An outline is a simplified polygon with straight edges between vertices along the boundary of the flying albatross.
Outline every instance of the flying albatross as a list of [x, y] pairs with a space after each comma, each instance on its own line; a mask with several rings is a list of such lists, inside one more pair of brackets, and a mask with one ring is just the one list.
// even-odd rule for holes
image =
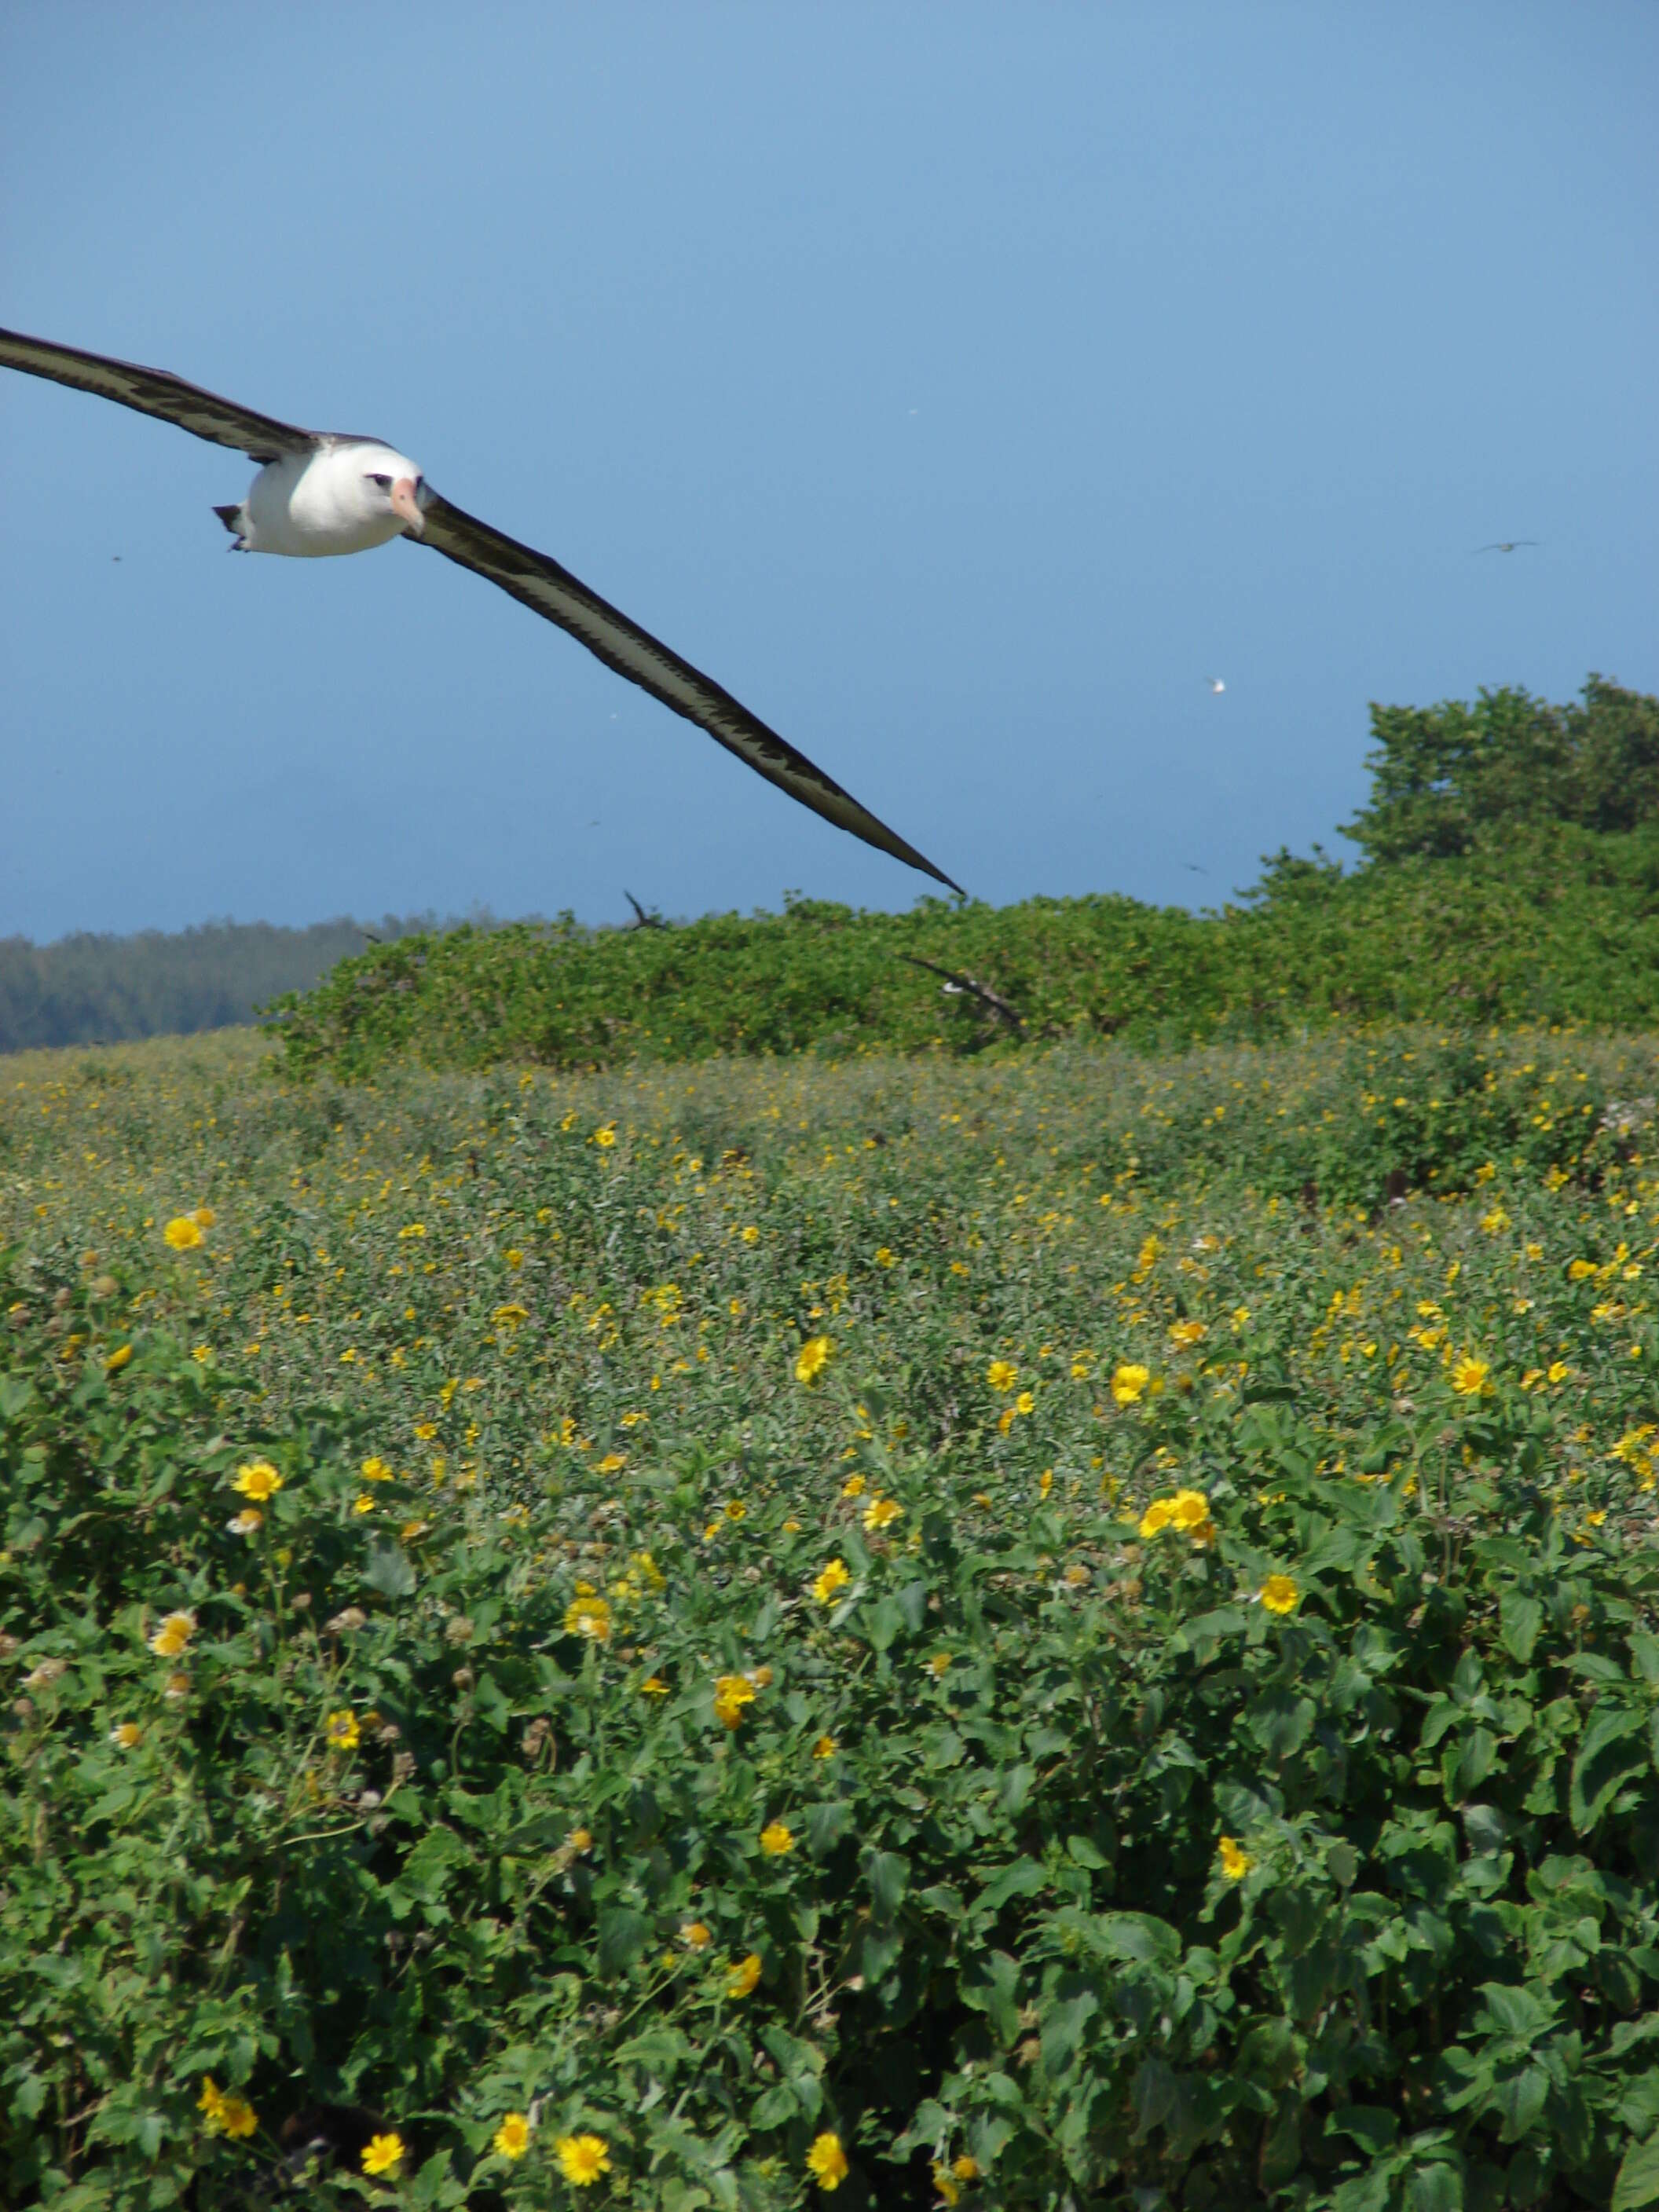
[[172, 374], [0, 329], [0, 364], [104, 398], [247, 455], [261, 465], [242, 502], [215, 508], [240, 551], [321, 557], [365, 551], [403, 535], [474, 571], [575, 637], [606, 665], [700, 727], [769, 781], [828, 821], [957, 890], [961, 888], [726, 691], [595, 593], [559, 563], [456, 507], [429, 486], [416, 463], [379, 439], [307, 431], [212, 394]]

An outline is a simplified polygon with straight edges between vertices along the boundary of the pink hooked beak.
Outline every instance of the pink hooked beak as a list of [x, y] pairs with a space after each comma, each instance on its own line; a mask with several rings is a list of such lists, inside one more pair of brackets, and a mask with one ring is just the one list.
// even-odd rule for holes
[[408, 528], [417, 537], [424, 533], [424, 517], [417, 502], [416, 480], [404, 477], [394, 483], [390, 496], [392, 508], [404, 520]]

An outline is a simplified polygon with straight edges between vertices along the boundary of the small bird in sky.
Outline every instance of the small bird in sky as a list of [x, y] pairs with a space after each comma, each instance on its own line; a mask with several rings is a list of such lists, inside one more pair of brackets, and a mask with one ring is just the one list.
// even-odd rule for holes
[[961, 888], [726, 690], [629, 619], [554, 560], [453, 506], [428, 485], [417, 463], [376, 437], [311, 432], [210, 393], [173, 374], [0, 329], [0, 366], [65, 385], [167, 422], [204, 440], [241, 452], [259, 465], [244, 500], [215, 507], [237, 551], [315, 557], [364, 552], [402, 536], [474, 572], [572, 635], [607, 665], [698, 726], [784, 793], [839, 828], [957, 890]]
[[1209, 677], [1205, 679], [1212, 696], [1219, 696], [1224, 693], [1226, 687], [1224, 679], [1215, 677]]
[[1474, 550], [1476, 554], [1494, 550], [1507, 554], [1521, 548], [1537, 545], [1540, 541], [1519, 540], [1516, 541], [1496, 541]]

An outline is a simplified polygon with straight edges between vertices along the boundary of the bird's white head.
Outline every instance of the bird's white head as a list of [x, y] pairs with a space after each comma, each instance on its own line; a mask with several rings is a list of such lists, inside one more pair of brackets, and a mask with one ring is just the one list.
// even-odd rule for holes
[[425, 486], [423, 474], [413, 460], [389, 447], [363, 447], [354, 454], [360, 477], [360, 494], [368, 514], [375, 518], [395, 516], [404, 531], [418, 538], [424, 532], [425, 521], [419, 498]]

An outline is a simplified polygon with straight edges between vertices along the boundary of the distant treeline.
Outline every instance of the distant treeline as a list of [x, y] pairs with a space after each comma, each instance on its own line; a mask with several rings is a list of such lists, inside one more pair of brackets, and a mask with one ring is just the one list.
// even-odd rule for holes
[[250, 1023], [257, 1008], [285, 992], [308, 989], [342, 959], [363, 951], [375, 938], [385, 943], [410, 934], [441, 934], [457, 924], [428, 915], [384, 918], [369, 929], [344, 917], [298, 929], [259, 923], [212, 922], [173, 933], [151, 930], [130, 936], [81, 933], [41, 946], [21, 936], [0, 939], [0, 1053], [43, 1047], [113, 1042], [164, 1034], [184, 1034]]

